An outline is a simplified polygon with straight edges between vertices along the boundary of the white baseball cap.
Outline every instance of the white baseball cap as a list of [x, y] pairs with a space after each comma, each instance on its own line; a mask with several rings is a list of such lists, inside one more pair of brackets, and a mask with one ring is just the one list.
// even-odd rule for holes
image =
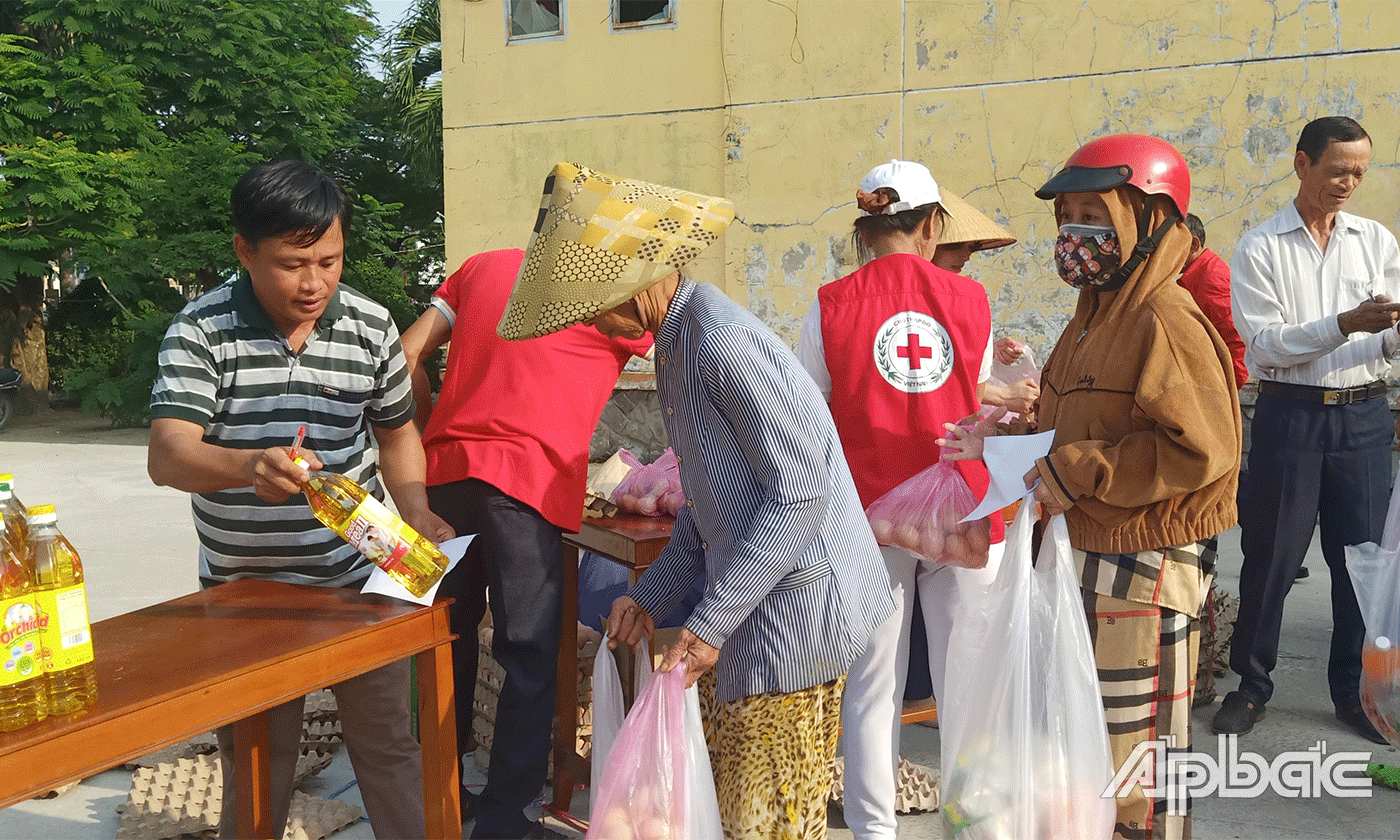
[[[883, 214], [889, 215], [941, 201], [938, 185], [926, 166], [916, 162], [893, 160], [873, 168], [861, 181], [859, 187], [861, 192], [872, 193], [883, 187], [892, 188], [899, 196], [899, 201], [888, 203], [883, 210]], [[862, 209], [860, 213], [864, 216], [873, 215]]]

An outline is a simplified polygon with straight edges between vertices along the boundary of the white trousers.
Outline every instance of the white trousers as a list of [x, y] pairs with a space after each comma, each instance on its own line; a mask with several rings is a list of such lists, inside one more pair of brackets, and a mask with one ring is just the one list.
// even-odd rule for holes
[[977, 571], [923, 563], [898, 547], [881, 547], [893, 586], [894, 612], [877, 628], [861, 656], [850, 666], [842, 702], [842, 737], [845, 766], [843, 817], [856, 840], [895, 840], [897, 833], [895, 805], [902, 707], [908, 664], [914, 586], [918, 589], [928, 641], [929, 664], [935, 698], [942, 702], [945, 688], [946, 654], [955, 602], [959, 586], [984, 586], [995, 577], [1003, 545], [991, 545], [987, 567]]

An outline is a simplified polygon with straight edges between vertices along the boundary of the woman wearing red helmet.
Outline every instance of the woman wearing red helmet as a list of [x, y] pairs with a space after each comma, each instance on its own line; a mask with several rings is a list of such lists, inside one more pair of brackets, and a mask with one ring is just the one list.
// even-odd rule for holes
[[[1075, 313], [1045, 363], [1037, 418], [1040, 428], [1055, 430], [1053, 448], [1025, 477], [1047, 514], [1064, 513], [1075, 552], [1098, 667], [1115, 766], [1121, 767], [1138, 743], [1175, 736], [1176, 749], [1189, 749], [1189, 717], [1197, 659], [1197, 631], [1192, 627], [1212, 578], [1216, 535], [1236, 523], [1235, 495], [1240, 455], [1240, 417], [1228, 347], [1175, 279], [1184, 265], [1192, 237], [1182, 221], [1189, 204], [1190, 175], [1182, 156], [1165, 141], [1144, 135], [1114, 135], [1086, 143], [1035, 195], [1052, 200], [1059, 228], [1054, 257], [1061, 278], [1080, 291]], [[1166, 799], [1150, 800], [1138, 786], [1119, 798], [1115, 837], [1184, 837], [1190, 815], [1168, 815]], [[964, 456], [981, 449], [973, 442], [961, 444]], [[956, 430], [949, 437], [971, 440]]]

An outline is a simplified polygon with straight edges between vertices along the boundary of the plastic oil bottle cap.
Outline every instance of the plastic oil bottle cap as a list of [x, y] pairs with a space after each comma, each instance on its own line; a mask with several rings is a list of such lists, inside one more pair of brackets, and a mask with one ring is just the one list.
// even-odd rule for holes
[[45, 504], [29, 507], [27, 513], [27, 519], [30, 524], [51, 524], [57, 522], [57, 516], [54, 504]]
[[1375, 647], [1379, 650], [1387, 650], [1391, 648], [1392, 644], [1389, 638], [1385, 636], [1377, 636], [1375, 640]]

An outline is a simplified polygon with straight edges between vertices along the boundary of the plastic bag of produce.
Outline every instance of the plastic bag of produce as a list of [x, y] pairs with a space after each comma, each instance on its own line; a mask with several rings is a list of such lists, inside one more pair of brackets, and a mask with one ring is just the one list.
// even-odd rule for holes
[[683, 663], [668, 673], [655, 673], [627, 716], [607, 758], [600, 777], [595, 776], [597, 792], [586, 840], [722, 840], [718, 806], [700, 714], [697, 689], [685, 689], [686, 671]]
[[1392, 745], [1400, 746], [1400, 550], [1400, 484], [1396, 485], [1380, 546], [1371, 542], [1345, 548], [1346, 564], [1356, 595], [1365, 626], [1360, 693], [1363, 708], [1371, 722]]
[[668, 448], [653, 464], [636, 466], [614, 491], [613, 502], [624, 511], [651, 516], [675, 515], [686, 502], [679, 475], [678, 462], [672, 450]]
[[877, 541], [883, 545], [900, 547], [921, 560], [967, 568], [981, 568], [986, 565], [991, 537], [991, 527], [988, 518], [966, 523], [958, 522], [975, 508], [977, 501], [964, 478], [950, 462], [940, 461], [905, 481], [872, 503], [865, 511]]
[[[592, 779], [602, 779], [606, 761], [621, 730], [625, 715], [623, 691], [615, 651], [608, 647], [606, 641], [600, 646], [594, 661], [591, 753], [590, 758]], [[633, 649], [635, 669], [633, 685], [637, 691], [643, 690], [652, 673], [649, 646], [644, 637]], [[589, 792], [591, 813], [596, 806], [598, 786], [592, 785]]]
[[1037, 564], [1031, 565], [1035, 505], [1023, 503], [1007, 535], [1005, 553], [993, 583], [961, 590], [954, 611], [948, 654], [947, 697], [940, 697], [943, 836], [960, 840], [1105, 840], [1112, 835], [1116, 810], [1115, 800], [1102, 796], [1114, 772], [1094, 655], [1063, 515], [1050, 519], [1044, 534]]

